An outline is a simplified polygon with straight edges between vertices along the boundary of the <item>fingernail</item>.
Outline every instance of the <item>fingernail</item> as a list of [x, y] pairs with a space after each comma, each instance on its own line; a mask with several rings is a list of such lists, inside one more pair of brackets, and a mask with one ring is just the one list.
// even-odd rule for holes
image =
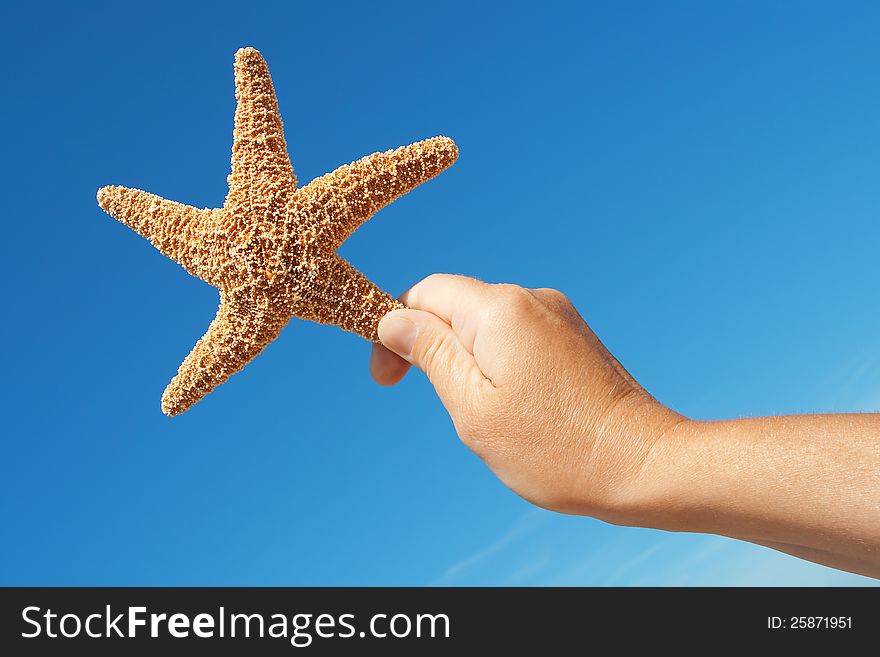
[[404, 318], [392, 315], [384, 317], [380, 322], [378, 328], [379, 338], [383, 345], [400, 356], [405, 358], [410, 356], [417, 334], [417, 326], [411, 321]]

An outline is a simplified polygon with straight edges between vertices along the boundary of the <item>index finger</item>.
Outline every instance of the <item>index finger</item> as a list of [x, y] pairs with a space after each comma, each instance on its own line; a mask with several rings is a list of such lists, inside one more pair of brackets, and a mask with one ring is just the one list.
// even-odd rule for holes
[[450, 325], [465, 349], [472, 354], [478, 326], [479, 311], [484, 307], [490, 284], [469, 277], [449, 274], [432, 274], [415, 285], [401, 295], [400, 300], [408, 307], [429, 312], [437, 316]]

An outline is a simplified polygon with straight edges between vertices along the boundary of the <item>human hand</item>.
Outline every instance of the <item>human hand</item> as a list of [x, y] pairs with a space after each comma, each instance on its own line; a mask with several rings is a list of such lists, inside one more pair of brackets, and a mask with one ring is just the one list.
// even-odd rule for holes
[[435, 274], [423, 280], [400, 297], [409, 308], [388, 313], [379, 324], [380, 345], [374, 345], [370, 369], [376, 381], [386, 386], [398, 383], [412, 363], [427, 373], [463, 442], [477, 454], [507, 486], [532, 503], [558, 511], [596, 516], [614, 522], [630, 522], [629, 514], [637, 513], [643, 496], [642, 477], [652, 449], [659, 436], [684, 418], [662, 406], [640, 387], [606, 349], [562, 293], [546, 288], [531, 290], [513, 285], [495, 285], [460, 276]]
[[383, 346], [374, 346], [370, 368], [375, 379], [386, 386], [400, 381], [411, 363], [426, 371], [464, 443], [480, 456], [503, 482], [527, 500], [550, 510], [594, 516], [610, 522], [680, 531], [713, 533], [743, 539], [838, 568], [880, 578], [880, 519], [877, 492], [880, 488], [880, 414], [785, 416], [708, 422], [692, 421], [664, 407], [641, 388], [605, 348], [563, 294], [549, 289], [528, 290], [514, 285], [491, 285], [461, 276], [432, 275], [401, 296], [408, 309], [392, 311], [381, 320], [378, 330]]

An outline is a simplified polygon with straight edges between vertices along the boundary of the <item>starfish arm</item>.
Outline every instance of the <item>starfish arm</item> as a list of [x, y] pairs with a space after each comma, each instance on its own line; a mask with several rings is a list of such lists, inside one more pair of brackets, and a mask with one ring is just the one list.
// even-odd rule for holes
[[105, 212], [150, 241], [158, 250], [184, 267], [189, 273], [215, 285], [206, 255], [222, 236], [214, 219], [215, 210], [201, 209], [172, 201], [144, 191], [116, 186], [110, 186], [99, 189], [97, 197], [100, 206]]
[[162, 410], [166, 415], [173, 416], [183, 413], [255, 358], [271, 342], [277, 337], [289, 318], [287, 314], [273, 309], [266, 299], [258, 300], [255, 294], [252, 299], [236, 300], [225, 298], [221, 292], [221, 302], [216, 316], [205, 333], [181, 365], [177, 373], [165, 390], [162, 397]]
[[226, 202], [227, 207], [237, 208], [252, 216], [256, 213], [273, 214], [279, 210], [296, 187], [296, 180], [287, 151], [282, 122], [272, 81], [266, 62], [256, 49], [243, 48], [236, 52], [234, 66], [237, 106], [235, 111], [231, 174], [228, 179], [229, 191]]
[[424, 182], [436, 176], [454, 163], [458, 155], [458, 149], [450, 138], [436, 137], [390, 151], [370, 155], [314, 180], [295, 195], [294, 202], [316, 219], [319, 241], [329, 240], [334, 250], [361, 225], [380, 209]]
[[320, 323], [336, 325], [345, 330], [359, 335], [373, 342], [379, 342], [377, 329], [380, 318], [392, 310], [404, 307], [402, 303], [381, 290], [364, 275], [343, 258], [334, 253], [318, 265], [315, 278], [316, 286], [309, 295], [307, 312], [297, 313], [300, 317]]

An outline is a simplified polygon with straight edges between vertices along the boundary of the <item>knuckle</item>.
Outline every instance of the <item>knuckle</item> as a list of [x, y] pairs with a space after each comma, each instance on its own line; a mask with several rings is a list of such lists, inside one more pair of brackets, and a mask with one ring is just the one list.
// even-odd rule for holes
[[534, 292], [539, 298], [550, 303], [561, 306], [572, 306], [571, 302], [566, 294], [554, 288], [548, 288], [544, 287], [535, 289]]
[[511, 283], [500, 283], [495, 286], [498, 293], [510, 299], [517, 297], [525, 293], [525, 288], [519, 285]]
[[512, 284], [498, 284], [496, 288], [491, 305], [492, 310], [503, 315], [516, 314], [529, 309], [534, 304], [534, 299], [530, 293], [524, 288], [518, 285]]
[[557, 289], [553, 288], [543, 288], [547, 296], [555, 301], [562, 303], [569, 304], [570, 301], [566, 294]]
[[430, 375], [438, 358], [438, 354], [442, 348], [442, 340], [434, 339], [432, 335], [431, 339], [422, 342], [418, 349], [418, 361], [426, 372]]
[[421, 345], [417, 345], [418, 355], [417, 359], [422, 368], [430, 379], [433, 379], [438, 371], [450, 367], [452, 354], [451, 345], [448, 336], [430, 335]]

